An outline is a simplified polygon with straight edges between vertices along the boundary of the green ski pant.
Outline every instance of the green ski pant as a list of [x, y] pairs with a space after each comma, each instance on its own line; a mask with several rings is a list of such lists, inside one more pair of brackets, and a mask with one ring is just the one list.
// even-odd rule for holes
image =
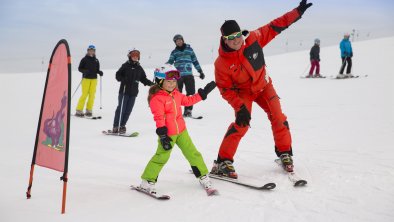
[[[172, 141], [171, 143], [173, 147], [176, 143], [188, 161], [193, 171], [194, 175], [198, 178], [208, 174], [208, 170], [200, 152], [196, 148], [191, 139], [186, 129], [183, 132], [177, 135], [171, 136]], [[168, 150], [164, 150], [159, 139], [157, 149], [155, 155], [151, 159], [147, 165], [141, 177], [142, 179], [153, 182], [156, 182], [160, 172], [170, 157], [172, 149]]]

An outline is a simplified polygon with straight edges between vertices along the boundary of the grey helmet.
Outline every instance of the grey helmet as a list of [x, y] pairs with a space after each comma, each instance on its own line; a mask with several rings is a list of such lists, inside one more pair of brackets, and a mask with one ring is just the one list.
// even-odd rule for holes
[[173, 38], [174, 43], [179, 39], [180, 39], [184, 40], [182, 35], [180, 34], [176, 34]]
[[314, 41], [315, 44], [320, 44], [320, 39], [316, 38]]

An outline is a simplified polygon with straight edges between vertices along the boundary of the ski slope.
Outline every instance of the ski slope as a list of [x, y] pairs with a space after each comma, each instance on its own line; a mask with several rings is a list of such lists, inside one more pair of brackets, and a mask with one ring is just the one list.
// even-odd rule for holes
[[[168, 163], [164, 168], [157, 184], [158, 191], [172, 196], [170, 201], [157, 201], [128, 188], [130, 184], [139, 184], [144, 167], [155, 151], [157, 145], [154, 122], [146, 101], [148, 88], [140, 84], [140, 93], [127, 126], [128, 130], [141, 132], [138, 138], [121, 138], [102, 135], [100, 131], [111, 128], [118, 95], [118, 84], [114, 78], [115, 70], [104, 70], [103, 89], [103, 109], [99, 110], [99, 91], [96, 98], [95, 113], [104, 116], [102, 120], [89, 120], [72, 117], [71, 126], [67, 211], [66, 215], [60, 215], [62, 183], [59, 179], [61, 173], [44, 168], [36, 167], [31, 199], [27, 201], [25, 196], [40, 106], [46, 73], [0, 74], [1, 127], [0, 182], [0, 221], [185, 221], [377, 221], [394, 221], [394, 152], [392, 141], [394, 134], [394, 80], [392, 66], [394, 55], [394, 37], [353, 43], [354, 55], [354, 75], [369, 75], [365, 78], [340, 80], [324, 79], [299, 79], [309, 62], [309, 51], [289, 53], [266, 58], [269, 73], [282, 100], [283, 109], [288, 118], [293, 138], [295, 170], [310, 183], [304, 188], [294, 188], [275, 162], [274, 145], [269, 123], [264, 112], [255, 105], [252, 116], [251, 128], [240, 144], [235, 160], [235, 167], [240, 176], [278, 184], [274, 191], [257, 191], [214, 179], [213, 184], [220, 192], [220, 196], [208, 197], [193, 175], [189, 173], [189, 165], [176, 146]], [[232, 109], [221, 97], [217, 89], [206, 100], [195, 106], [194, 114], [205, 116], [202, 120], [186, 120], [191, 137], [203, 156], [210, 169], [216, 156], [221, 140], [229, 124], [233, 119]], [[321, 48], [321, 71], [323, 75], [337, 75], [341, 63], [338, 46], [326, 47]], [[206, 81], [197, 80], [197, 86], [201, 87], [213, 79], [213, 64], [202, 67], [206, 75]], [[81, 75], [73, 71], [73, 90], [78, 85]], [[78, 92], [72, 102], [74, 111], [80, 92]], [[80, 58], [73, 58], [73, 68], [77, 67]], [[151, 78], [152, 70], [145, 70]]]

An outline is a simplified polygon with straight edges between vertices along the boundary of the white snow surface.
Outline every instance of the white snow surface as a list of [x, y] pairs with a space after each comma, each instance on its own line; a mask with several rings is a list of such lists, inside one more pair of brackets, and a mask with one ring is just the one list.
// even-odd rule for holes
[[[280, 168], [273, 162], [276, 157], [270, 125], [264, 112], [255, 103], [252, 116], [251, 128], [240, 144], [235, 159], [235, 167], [240, 177], [276, 183], [278, 187], [271, 191], [258, 191], [221, 181], [213, 180], [214, 185], [220, 192], [220, 196], [208, 197], [193, 175], [189, 173], [190, 167], [178, 148], [174, 148], [171, 158], [160, 175], [157, 185], [158, 191], [172, 196], [170, 201], [159, 201], [129, 189], [130, 184], [138, 185], [145, 166], [156, 150], [157, 142], [154, 122], [146, 100], [148, 88], [140, 84], [140, 92], [127, 126], [128, 130], [141, 132], [138, 138], [124, 138], [101, 135], [101, 131], [112, 127], [119, 86], [114, 77], [116, 70], [104, 70], [103, 85], [103, 110], [99, 109], [99, 87], [96, 95], [95, 114], [104, 116], [102, 120], [95, 121], [71, 117], [71, 129], [67, 202], [67, 211], [65, 215], [60, 215], [62, 188], [61, 173], [36, 166], [31, 199], [27, 201], [25, 194], [28, 183], [30, 166], [46, 73], [0, 74], [1, 127], [0, 182], [0, 221], [215, 221], [394, 221], [394, 152], [392, 140], [394, 136], [394, 74], [392, 69], [394, 54], [394, 37], [353, 43], [354, 55], [354, 75], [369, 75], [365, 78], [340, 80], [326, 79], [300, 79], [309, 61], [309, 51], [298, 52], [266, 57], [267, 69], [281, 98], [282, 106], [290, 124], [293, 140], [295, 171], [309, 182], [304, 188], [294, 188]], [[233, 111], [216, 89], [206, 100], [195, 106], [194, 114], [205, 116], [202, 120], [186, 119], [189, 132], [196, 146], [202, 154], [209, 169], [216, 158], [219, 146], [229, 124], [234, 118]], [[336, 75], [341, 64], [338, 46], [321, 47], [321, 71], [323, 75]], [[215, 78], [213, 64], [202, 66], [206, 74], [206, 80], [196, 80], [197, 87], [201, 87]], [[82, 77], [79, 72], [73, 71], [73, 92]], [[80, 90], [72, 100], [73, 113], [80, 94]], [[73, 68], [77, 67], [80, 58], [73, 58]], [[152, 78], [152, 70], [146, 70], [148, 77]]]

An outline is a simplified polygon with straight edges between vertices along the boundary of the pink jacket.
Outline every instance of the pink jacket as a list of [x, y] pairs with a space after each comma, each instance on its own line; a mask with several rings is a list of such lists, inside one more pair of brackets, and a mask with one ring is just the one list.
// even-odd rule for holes
[[165, 126], [168, 128], [168, 135], [170, 136], [179, 134], [186, 129], [185, 121], [184, 121], [182, 113], [181, 106], [190, 106], [195, 104], [201, 101], [202, 99], [198, 93], [192, 96], [187, 96], [183, 94], [176, 88], [173, 92], [169, 93], [165, 90], [161, 90], [154, 95], [151, 99], [150, 104], [151, 111], [154, 117], [155, 122], [157, 128]]

